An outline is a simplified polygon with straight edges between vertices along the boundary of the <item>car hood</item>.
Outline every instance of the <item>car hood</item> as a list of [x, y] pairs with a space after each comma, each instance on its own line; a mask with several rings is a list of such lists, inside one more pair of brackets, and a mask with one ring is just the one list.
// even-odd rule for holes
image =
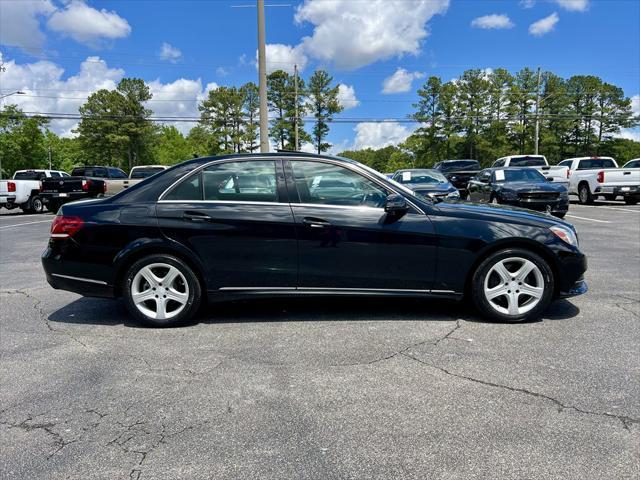
[[561, 192], [566, 191], [566, 186], [558, 183], [546, 182], [535, 183], [525, 182], [506, 182], [504, 183], [497, 184], [498, 189], [513, 191], [520, 193], [531, 192]]
[[411, 185], [411, 190], [422, 193], [446, 193], [454, 191], [456, 189], [450, 183], [434, 184], [429, 184], [425, 183], [423, 184], [419, 184]]
[[555, 225], [561, 225], [568, 226], [575, 230], [571, 224], [561, 220], [549, 214], [506, 205], [488, 204], [481, 204], [462, 201], [457, 201], [453, 202], [442, 202], [435, 205], [442, 214], [460, 217], [465, 217], [475, 219], [485, 219], [488, 221], [501, 221], [541, 227], [549, 227]]

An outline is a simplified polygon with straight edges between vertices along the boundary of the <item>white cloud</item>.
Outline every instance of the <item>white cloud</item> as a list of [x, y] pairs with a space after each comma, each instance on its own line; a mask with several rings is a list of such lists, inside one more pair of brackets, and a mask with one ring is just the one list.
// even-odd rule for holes
[[172, 63], [177, 62], [182, 56], [182, 52], [177, 48], [166, 42], [163, 42], [159, 55], [162, 60], [166, 60]]
[[339, 84], [338, 89], [338, 101], [345, 110], [357, 107], [360, 103], [356, 96], [354, 87], [344, 84]]
[[[15, 104], [25, 112], [46, 113], [78, 114], [78, 108], [84, 103], [90, 94], [100, 89], [115, 89], [118, 82], [126, 75], [123, 69], [109, 68], [105, 61], [95, 56], [82, 61], [78, 74], [63, 79], [65, 70], [51, 61], [39, 61], [34, 63], [18, 64], [13, 60], [5, 61], [6, 70], [2, 75], [2, 89], [10, 91], [19, 90], [24, 91], [27, 95], [16, 95], [3, 100], [3, 104]], [[163, 83], [157, 79], [147, 83], [154, 96], [147, 106], [153, 110], [153, 115], [161, 117], [174, 116], [199, 117], [198, 103], [206, 97], [209, 91], [219, 87], [216, 83], [209, 83], [203, 86], [201, 79], [194, 80], [182, 78], [169, 83]], [[72, 130], [77, 126], [77, 119], [51, 120], [50, 128], [58, 134], [65, 136], [73, 136]], [[169, 122], [185, 134], [195, 125], [190, 122]]]
[[411, 90], [413, 80], [422, 78], [426, 75], [421, 72], [410, 72], [403, 68], [399, 67], [394, 73], [383, 81], [383, 88], [382, 93], [389, 94], [407, 92]]
[[553, 30], [560, 19], [558, 15], [555, 11], [554, 13], [533, 23], [529, 27], [529, 33], [536, 36], [541, 36]]
[[473, 19], [471, 23], [472, 27], [484, 29], [506, 29], [513, 28], [515, 25], [507, 15], [503, 14], [490, 14]]
[[640, 94], [637, 94], [631, 97], [631, 101], [632, 111], [635, 116], [640, 116]]
[[618, 138], [626, 139], [631, 140], [638, 142], [640, 142], [640, 130], [636, 129], [622, 129], [620, 133], [616, 135], [614, 135]]
[[376, 149], [391, 145], [396, 145], [402, 142], [412, 133], [412, 129], [397, 122], [363, 122], [357, 124], [354, 129], [356, 133], [353, 148], [358, 149], [371, 148]]
[[[295, 71], [293, 66], [297, 64], [299, 71], [303, 71], [307, 64], [308, 59], [300, 45], [295, 47], [289, 45], [279, 44], [266, 44], [266, 64], [267, 74], [277, 70], [282, 70], [291, 74]], [[258, 53], [256, 50], [256, 68], [258, 59]]]
[[[565, 10], [572, 11], [577, 11], [584, 12], [589, 8], [590, 0], [546, 0], [555, 3]], [[524, 8], [532, 8], [536, 4], [536, 0], [521, 0], [520, 5]]]
[[421, 43], [429, 34], [426, 23], [435, 15], [445, 13], [449, 5], [449, 0], [416, 0], [412, 2], [388, 0], [355, 1], [347, 0], [306, 0], [297, 8], [295, 19], [297, 23], [309, 22], [314, 25], [313, 35], [304, 38], [302, 44], [307, 54], [322, 61], [332, 62], [336, 67], [343, 69], [354, 69], [367, 65], [376, 61], [409, 54], [417, 55], [420, 51]]
[[63, 35], [68, 36], [81, 43], [96, 46], [103, 40], [111, 40], [126, 37], [132, 32], [129, 23], [115, 12], [104, 9], [98, 10], [89, 6], [81, 0], [73, 0], [62, 10], [57, 10], [50, 18], [47, 24], [48, 28]]
[[56, 9], [50, 0], [36, 0], [34, 1], [2, 1], [0, 4], [0, 43], [9, 46], [15, 46], [27, 49], [32, 48], [38, 48], [42, 46], [46, 39], [45, 35], [40, 31], [40, 18], [50, 16]]

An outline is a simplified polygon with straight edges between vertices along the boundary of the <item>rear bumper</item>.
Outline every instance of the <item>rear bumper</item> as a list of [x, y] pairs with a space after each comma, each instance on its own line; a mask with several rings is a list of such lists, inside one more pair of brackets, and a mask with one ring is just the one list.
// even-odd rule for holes
[[85, 199], [91, 198], [88, 193], [84, 192], [53, 193], [48, 193], [44, 192], [39, 195], [42, 200], [46, 204], [53, 202], [59, 202], [64, 203], [76, 200]]
[[9, 203], [13, 204], [16, 203], [16, 196], [14, 195], [6, 195], [0, 194], [0, 204], [4, 205], [5, 204]]
[[607, 187], [609, 186], [597, 187], [593, 193], [600, 194], [613, 195], [626, 197], [627, 196], [636, 197], [640, 197], [640, 186], [636, 185], [629, 186], [619, 186]]
[[47, 248], [42, 255], [41, 260], [48, 284], [55, 289], [70, 291], [84, 296], [97, 297], [112, 298], [116, 296], [114, 287], [105, 280], [92, 276], [91, 273], [99, 272], [105, 267], [98, 265], [93, 265], [62, 260], [61, 255], [55, 254], [51, 248]]

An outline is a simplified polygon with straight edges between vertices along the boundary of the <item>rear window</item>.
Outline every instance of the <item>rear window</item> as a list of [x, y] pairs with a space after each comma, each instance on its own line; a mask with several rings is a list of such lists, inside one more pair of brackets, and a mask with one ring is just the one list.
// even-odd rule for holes
[[147, 178], [165, 170], [160, 167], [146, 167], [144, 168], [136, 168], [131, 171], [130, 178], [133, 179], [142, 179]]
[[531, 167], [542, 166], [546, 166], [547, 164], [544, 157], [540, 156], [525, 156], [519, 157], [511, 158], [509, 166], [515, 166], [522, 167], [527, 166]]
[[598, 169], [613, 168], [617, 168], [613, 160], [604, 158], [600, 158], [598, 159], [592, 159], [580, 160], [578, 167], [578, 170]]
[[41, 180], [46, 177], [44, 172], [28, 171], [24, 171], [26, 172], [16, 172], [14, 176], [15, 181], [16, 180]]
[[459, 161], [443, 162], [438, 168], [445, 171], [454, 170], [463, 170], [467, 169], [474, 170], [480, 169], [480, 165], [478, 161], [472, 160], [463, 160]]

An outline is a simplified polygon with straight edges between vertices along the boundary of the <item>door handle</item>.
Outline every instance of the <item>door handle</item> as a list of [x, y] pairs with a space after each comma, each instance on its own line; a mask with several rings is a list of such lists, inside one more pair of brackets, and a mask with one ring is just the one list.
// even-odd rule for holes
[[308, 217], [304, 217], [302, 221], [303, 224], [308, 227], [318, 229], [323, 229], [328, 228], [332, 225], [330, 223], [324, 220], [315, 218]]
[[210, 216], [202, 212], [194, 211], [187, 211], [183, 213], [183, 218], [188, 220], [195, 221], [207, 221], [212, 220]]

